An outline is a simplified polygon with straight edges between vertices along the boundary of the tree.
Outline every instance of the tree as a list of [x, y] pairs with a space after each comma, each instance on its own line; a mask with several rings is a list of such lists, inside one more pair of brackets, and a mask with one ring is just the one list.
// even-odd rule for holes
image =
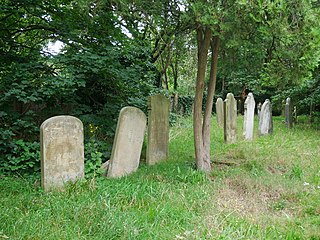
[[[260, 92], [262, 87], [275, 90], [276, 88], [285, 89], [305, 79], [313, 68], [319, 64], [319, 47], [317, 43], [319, 38], [317, 27], [319, 23], [315, 21], [318, 11], [313, 8], [310, 1], [288, 1], [284, 0], [278, 1], [189, 1], [187, 6], [189, 16], [190, 26], [194, 28], [197, 36], [198, 56], [196, 87], [194, 107], [194, 129], [196, 160], [198, 169], [210, 173], [210, 120], [217, 75], [217, 64], [220, 45], [223, 56], [223, 67], [229, 62], [227, 69], [219, 77], [224, 79], [234, 76], [234, 83], [238, 84], [241, 79], [239, 91], [243, 92], [248, 89]], [[211, 54], [207, 91], [207, 100], [204, 112], [204, 116], [202, 119], [202, 106], [207, 70], [208, 52], [211, 47]], [[312, 55], [315, 51], [317, 55]], [[248, 78], [245, 76], [254, 76]]]
[[[3, 1], [0, 14], [1, 25], [0, 30], [0, 94], [0, 131], [0, 150], [1, 154], [0, 167], [8, 165], [8, 159], [19, 159], [18, 152], [13, 149], [23, 148], [26, 152], [33, 141], [39, 141], [39, 126], [46, 118], [56, 115], [66, 114], [77, 116], [83, 121], [86, 130], [85, 135], [87, 139], [91, 137], [111, 143], [119, 110], [126, 105], [134, 105], [146, 110], [146, 98], [153, 89], [152, 84], [155, 78], [155, 68], [151, 62], [151, 50], [147, 45], [133, 40], [124, 33], [114, 9], [115, 1], [94, 1], [90, 0], [76, 1], [18, 1]], [[45, 50], [47, 42], [61, 40], [65, 45], [64, 50], [57, 55], [52, 55]], [[32, 144], [32, 149], [38, 151], [36, 147]], [[39, 160], [34, 157], [33, 162]]]

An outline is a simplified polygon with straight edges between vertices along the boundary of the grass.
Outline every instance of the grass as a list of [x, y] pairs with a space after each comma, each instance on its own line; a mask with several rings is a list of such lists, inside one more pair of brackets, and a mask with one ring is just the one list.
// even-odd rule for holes
[[215, 117], [212, 121], [212, 150], [213, 170], [211, 175], [207, 176], [194, 169], [194, 156], [192, 122], [190, 118], [180, 119], [170, 131], [170, 159], [149, 168], [143, 162], [138, 171], [132, 175], [118, 179], [110, 179], [98, 178], [69, 184], [63, 192], [44, 192], [39, 186], [39, 176], [23, 177], [0, 177], [0, 239], [320, 239], [320, 132], [311, 128], [306, 124], [296, 125], [294, 129], [286, 129], [281, 118], [274, 118], [274, 135], [256, 138], [252, 141], [244, 141], [241, 134], [243, 118], [239, 117], [238, 143], [227, 145], [223, 143], [223, 130], [216, 126]]

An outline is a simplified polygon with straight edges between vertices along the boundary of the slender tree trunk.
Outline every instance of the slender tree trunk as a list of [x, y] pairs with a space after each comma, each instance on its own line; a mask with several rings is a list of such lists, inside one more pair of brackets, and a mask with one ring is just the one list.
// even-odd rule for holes
[[168, 83], [167, 70], [169, 66], [171, 58], [171, 47], [172, 46], [168, 45], [168, 52], [166, 53], [165, 60], [162, 55], [161, 55], [160, 59], [161, 57], [162, 75], [164, 77], [162, 81], [162, 86], [166, 89], [168, 90]]
[[171, 64], [171, 68], [173, 73], [173, 87], [174, 91], [176, 91], [178, 87], [178, 58], [177, 60], [178, 56], [176, 56], [175, 59], [174, 63]]
[[198, 169], [205, 172], [211, 172], [210, 156], [208, 159], [208, 154], [205, 152], [203, 135], [202, 114], [202, 107], [204, 88], [206, 70], [207, 64], [207, 60], [208, 50], [210, 45], [210, 41], [212, 33], [210, 28], [204, 27], [198, 27], [197, 30], [198, 59], [196, 86], [196, 91], [195, 95], [193, 116], [194, 138], [196, 164]]
[[211, 59], [210, 74], [209, 81], [207, 99], [203, 123], [203, 128], [204, 150], [205, 152], [208, 156], [210, 162], [210, 146], [211, 140], [210, 142], [211, 123], [211, 119], [213, 103], [213, 99], [215, 91], [216, 85], [218, 56], [220, 44], [220, 40], [219, 36], [214, 36], [211, 42], [211, 54], [212, 52]]

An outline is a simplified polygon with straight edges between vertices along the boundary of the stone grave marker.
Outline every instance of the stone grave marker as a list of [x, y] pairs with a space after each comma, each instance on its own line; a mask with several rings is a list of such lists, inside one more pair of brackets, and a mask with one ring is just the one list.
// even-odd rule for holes
[[169, 150], [168, 148], [169, 136], [169, 111], [170, 101], [165, 96], [161, 94], [157, 94], [149, 97], [148, 100], [148, 138], [146, 156], [146, 161], [148, 165], [152, 165], [160, 161], [168, 158], [168, 154]]
[[224, 111], [223, 102], [222, 98], [218, 98], [216, 102], [216, 114], [217, 122], [219, 127], [223, 127], [224, 125]]
[[258, 118], [260, 118], [260, 114], [262, 105], [260, 101], [257, 106], [257, 112]]
[[293, 123], [296, 124], [298, 120], [297, 117], [297, 108], [295, 105], [293, 108], [293, 113], [292, 111], [293, 118], [292, 116], [293, 120]]
[[40, 128], [41, 164], [41, 184], [45, 191], [62, 188], [68, 181], [74, 181], [84, 177], [84, 154], [83, 131], [83, 123], [78, 119], [71, 116], [57, 116], [50, 118], [43, 122]]
[[224, 139], [226, 143], [235, 143], [236, 141], [237, 127], [237, 103], [232, 93], [228, 93], [226, 98], [224, 102]]
[[285, 118], [285, 114], [286, 102], [287, 101], [283, 100], [281, 102], [281, 116]]
[[262, 106], [260, 114], [259, 124], [258, 131], [259, 136], [270, 134], [271, 134], [273, 130], [272, 115], [272, 108], [269, 99], [266, 99]]
[[243, 134], [245, 139], [248, 140], [252, 140], [253, 138], [254, 122], [254, 118], [255, 102], [254, 97], [252, 93], [249, 93], [245, 101], [244, 106], [244, 123]]
[[108, 169], [107, 176], [112, 178], [116, 177], [120, 177], [131, 173], [137, 170], [139, 164], [142, 147], [144, 138], [144, 134], [146, 126], [146, 117], [144, 113], [139, 109], [135, 107], [125, 107], [121, 109], [118, 120], [113, 146], [109, 165]]
[[289, 97], [286, 99], [285, 110], [285, 123], [288, 128], [292, 128], [293, 124], [293, 108], [292, 103], [290, 98]]

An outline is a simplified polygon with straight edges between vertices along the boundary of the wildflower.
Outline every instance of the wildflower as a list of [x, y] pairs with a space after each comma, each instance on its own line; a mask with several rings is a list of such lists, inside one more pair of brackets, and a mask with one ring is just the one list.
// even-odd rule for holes
[[309, 186], [311, 184], [307, 182], [303, 182], [305, 183], [302, 185], [307, 186]]

